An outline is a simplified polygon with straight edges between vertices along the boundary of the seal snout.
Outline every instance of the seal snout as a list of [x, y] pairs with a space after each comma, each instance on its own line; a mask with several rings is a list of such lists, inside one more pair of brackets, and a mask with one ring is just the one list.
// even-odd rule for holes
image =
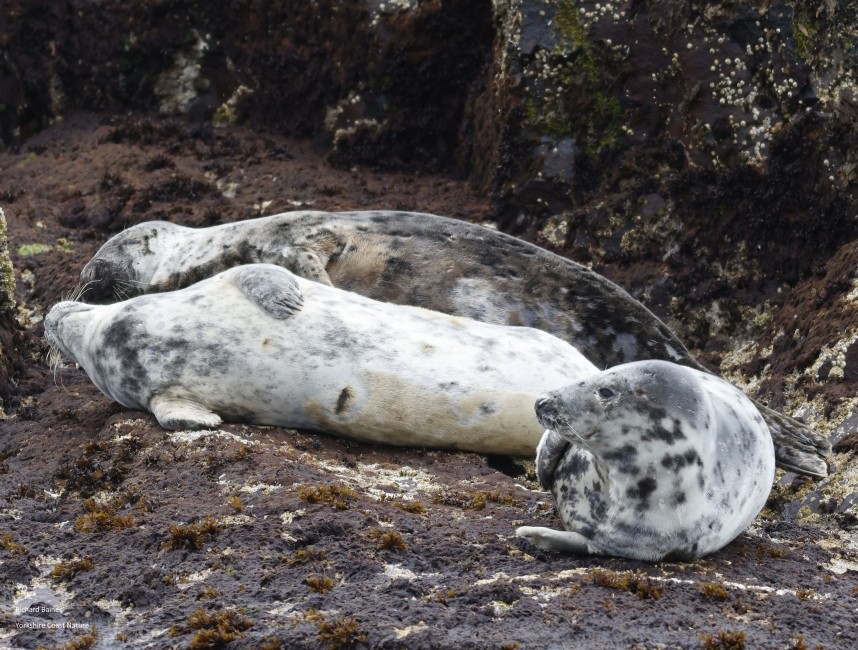
[[112, 297], [113, 291], [116, 281], [116, 276], [113, 264], [105, 260], [96, 258], [87, 263], [81, 272], [81, 276], [79, 288], [80, 297], [84, 299], [96, 301], [107, 299]]
[[557, 408], [556, 401], [552, 395], [546, 395], [536, 400], [535, 407], [535, 411], [538, 419], [541, 425], [550, 429], [554, 429], [557, 423], [559, 413]]

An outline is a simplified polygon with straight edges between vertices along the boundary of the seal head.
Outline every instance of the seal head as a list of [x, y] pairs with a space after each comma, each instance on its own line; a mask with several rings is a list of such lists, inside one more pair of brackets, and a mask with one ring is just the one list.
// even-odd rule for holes
[[152, 221], [136, 225], [114, 236], [102, 246], [97, 255], [85, 265], [81, 272], [81, 298], [91, 302], [99, 302], [123, 300], [148, 292], [157, 268], [166, 256], [172, 255], [183, 233], [187, 228], [163, 221]]
[[520, 527], [516, 533], [542, 547], [575, 552], [615, 555], [644, 560], [696, 558], [722, 548], [747, 527], [766, 502], [774, 476], [774, 451], [768, 428], [753, 403], [736, 388], [716, 377], [668, 362], [646, 361], [618, 366], [543, 396], [536, 403], [537, 418], [547, 429], [537, 451], [537, 469], [541, 484], [553, 492], [566, 532], [536, 527]]

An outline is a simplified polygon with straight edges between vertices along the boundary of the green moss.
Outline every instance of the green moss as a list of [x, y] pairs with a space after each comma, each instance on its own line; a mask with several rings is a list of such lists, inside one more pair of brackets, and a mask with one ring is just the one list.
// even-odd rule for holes
[[600, 80], [599, 67], [594, 54], [593, 47], [585, 30], [580, 22], [580, 13], [575, 0], [561, 0], [556, 8], [554, 23], [559, 33], [563, 36], [569, 38], [580, 59], [579, 65], [589, 81], [597, 84]]
[[63, 237], [59, 237], [56, 242], [56, 248], [63, 252], [73, 252], [75, 248], [74, 243]]
[[807, 2], [796, 2], [793, 7], [794, 11], [793, 26], [793, 36], [796, 46], [796, 52], [799, 57], [808, 62], [813, 59], [813, 45], [819, 28], [814, 20], [815, 12], [815, 8], [809, 7]]
[[23, 166], [27, 165], [33, 162], [38, 158], [38, 154], [35, 152], [30, 152], [23, 160], [19, 161], [18, 165]]
[[21, 245], [18, 249], [18, 255], [24, 257], [42, 254], [51, 250], [52, 246], [39, 243], [34, 243], [32, 244], [27, 244]]
[[576, 0], [559, 0], [556, 5], [553, 23], [558, 37], [558, 45], [545, 57], [537, 57], [533, 64], [537, 78], [524, 105], [528, 123], [541, 135], [556, 141], [574, 135], [591, 156], [618, 149], [622, 141], [622, 127], [624, 112], [621, 100], [610, 92], [612, 81], [607, 77], [604, 64], [581, 19]]

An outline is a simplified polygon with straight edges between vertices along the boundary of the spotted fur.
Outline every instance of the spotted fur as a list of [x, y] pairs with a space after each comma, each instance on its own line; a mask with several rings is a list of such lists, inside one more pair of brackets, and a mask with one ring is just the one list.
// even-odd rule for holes
[[100, 390], [128, 408], [151, 410], [165, 429], [215, 427], [222, 419], [325, 431], [364, 441], [527, 456], [533, 455], [543, 430], [533, 413], [533, 402], [542, 391], [597, 372], [596, 368], [570, 345], [540, 330], [493, 325], [412, 307], [384, 303], [295, 276], [281, 267], [261, 264], [236, 267], [179, 291], [141, 296], [121, 303], [97, 306], [68, 301], [55, 305], [45, 319], [46, 337], [63, 355], [80, 364]]
[[[187, 228], [165, 222], [149, 222], [134, 226], [110, 239], [81, 272], [87, 300], [124, 299], [138, 294], [178, 289], [237, 265], [263, 262], [280, 265], [305, 278], [347, 289], [382, 301], [417, 306], [491, 323], [532, 327], [549, 332], [571, 344], [600, 369], [639, 360], [662, 359], [704, 371], [667, 326], [617, 285], [582, 265], [505, 234], [465, 222], [427, 214], [379, 211], [340, 213], [299, 211], [201, 229]], [[800, 423], [758, 404], [769, 426], [780, 467], [813, 476], [826, 476], [830, 443]]]
[[538, 399], [536, 409], [540, 422], [547, 428], [537, 452], [538, 475], [544, 487], [553, 493], [565, 531], [534, 527], [520, 527], [516, 533], [546, 548], [583, 553], [615, 555], [644, 560], [697, 558], [720, 549], [745, 529], [764, 506], [774, 478], [774, 450], [767, 426], [752, 402], [733, 386], [711, 375], [663, 361], [629, 363], [581, 380]]

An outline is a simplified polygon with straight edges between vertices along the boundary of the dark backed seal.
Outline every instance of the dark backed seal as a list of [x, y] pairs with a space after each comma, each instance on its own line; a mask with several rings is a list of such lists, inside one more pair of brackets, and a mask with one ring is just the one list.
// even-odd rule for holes
[[[82, 271], [82, 284], [88, 288], [85, 299], [95, 301], [177, 289], [239, 264], [262, 262], [280, 265], [303, 277], [351, 290], [381, 301], [412, 305], [492, 323], [525, 326], [544, 330], [570, 343], [600, 369], [645, 359], [662, 359], [705, 371], [664, 323], [617, 285], [584, 266], [533, 245], [488, 228], [429, 214], [390, 212], [329, 213], [300, 211], [196, 230], [164, 222], [149, 222], [135, 226], [109, 239]], [[830, 443], [798, 422], [757, 403], [771, 431], [780, 467], [813, 476], [827, 476], [825, 457], [830, 453]]]
[[548, 394], [536, 403], [536, 413], [547, 430], [536, 453], [540, 483], [554, 495], [565, 532], [539, 527], [520, 527], [515, 533], [541, 547], [570, 552], [613, 555], [651, 561], [663, 559], [686, 560], [700, 557], [724, 547], [749, 525], [766, 503], [774, 477], [774, 452], [769, 430], [754, 404], [735, 387], [712, 375], [663, 361], [644, 361], [618, 366]]
[[120, 303], [99, 306], [66, 300], [54, 306], [44, 320], [47, 342], [81, 366], [102, 392], [129, 408], [150, 410], [165, 429], [216, 427], [222, 419], [329, 432], [364, 441], [533, 457], [543, 431], [532, 411], [537, 396], [548, 389], [596, 373], [597, 369], [569, 344], [541, 330], [493, 325], [413, 307], [385, 303], [298, 277], [274, 265], [248, 265], [233, 268], [181, 290], [137, 297]]

